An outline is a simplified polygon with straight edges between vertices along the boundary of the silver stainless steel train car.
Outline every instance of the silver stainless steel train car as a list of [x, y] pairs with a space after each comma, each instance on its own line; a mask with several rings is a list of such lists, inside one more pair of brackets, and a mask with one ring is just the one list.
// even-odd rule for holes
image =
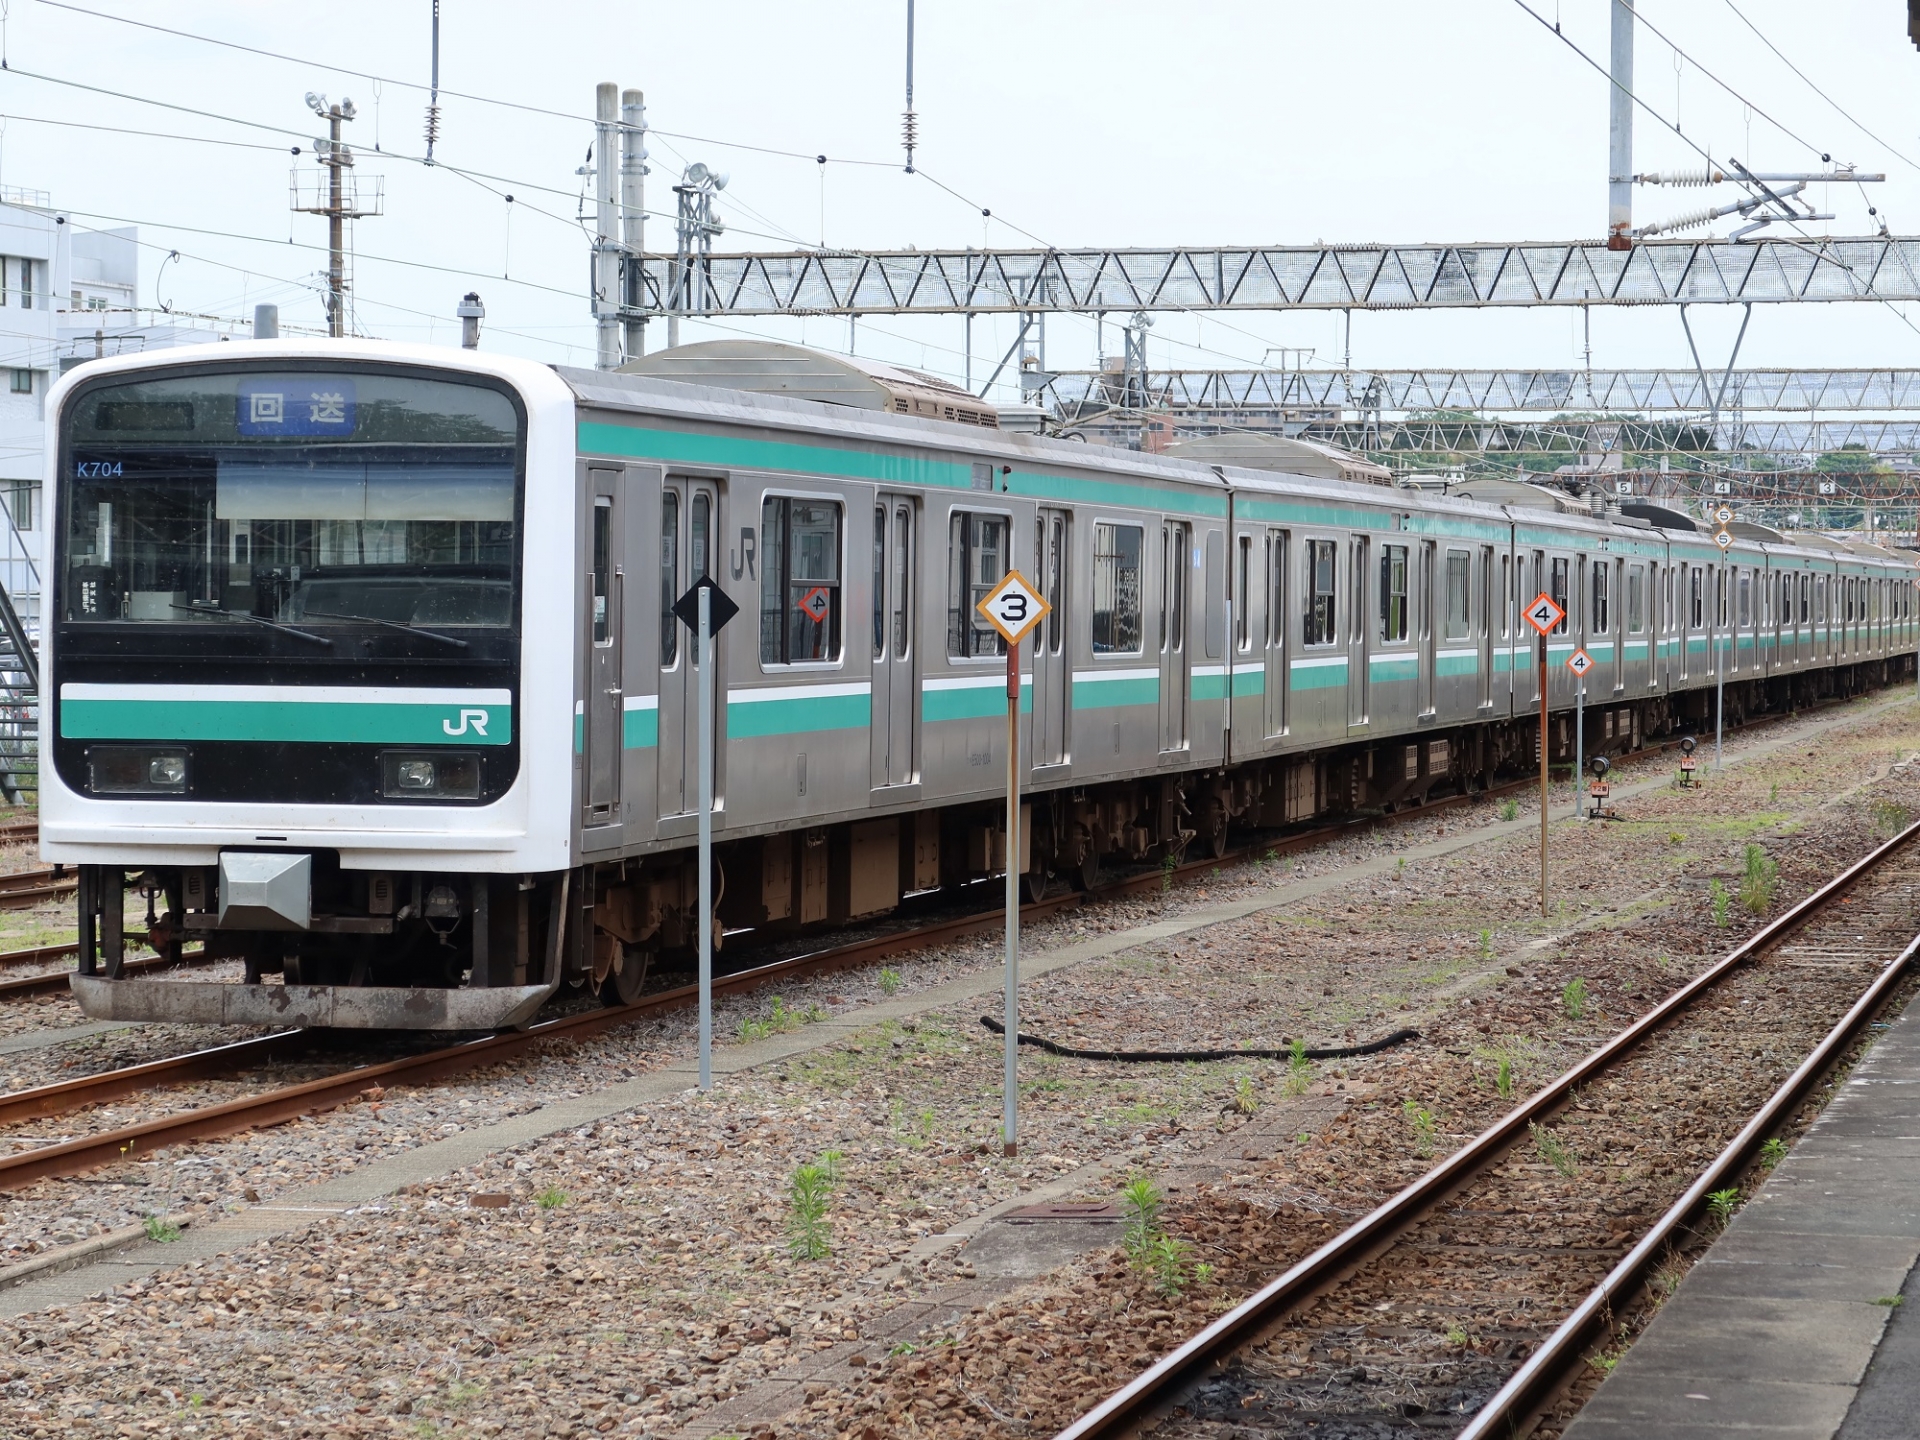
[[[647, 362], [663, 376], [563, 370], [473, 353], [364, 342], [258, 342], [96, 362], [70, 373], [50, 396], [50, 579], [43, 625], [42, 854], [81, 873], [79, 1001], [93, 1017], [459, 1029], [522, 1023], [561, 986], [595, 985], [610, 1001], [636, 995], [649, 963], [684, 954], [702, 922], [731, 933], [840, 922], [1003, 871], [1004, 661], [972, 606], [1011, 564], [1027, 570], [1055, 606], [1024, 657], [1022, 762], [1031, 799], [1016, 864], [1032, 885], [1089, 882], [1103, 863], [1223, 848], [1229, 827], [1413, 803], [1537, 766], [1537, 673], [1517, 606], [1546, 589], [1569, 611], [1548, 667], [1555, 759], [1571, 753], [1572, 647], [1600, 662], [1587, 683], [1590, 746], [1610, 750], [1708, 719], [1717, 664], [1734, 718], [1910, 675], [1917, 632], [1910, 560], [1876, 548], [1748, 529], [1724, 557], [1684, 518], [1643, 506], [1637, 516], [1512, 481], [1436, 493], [1099, 447], [1002, 431], [976, 400], [930, 381], [770, 345], [756, 377], [695, 346]], [[695, 913], [692, 646], [667, 607], [706, 573], [744, 610], [718, 640], [718, 914]], [[149, 942], [165, 953], [189, 939], [244, 962], [245, 982], [136, 979], [123, 974], [126, 888], [145, 893]], [[845, 391], [794, 381], [840, 367]]]

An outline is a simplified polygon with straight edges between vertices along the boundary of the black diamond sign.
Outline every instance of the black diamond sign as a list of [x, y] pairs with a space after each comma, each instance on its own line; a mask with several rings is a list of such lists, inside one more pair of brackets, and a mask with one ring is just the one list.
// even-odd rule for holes
[[712, 633], [717, 635], [741, 609], [710, 576], [702, 576], [674, 603], [672, 610], [676, 617], [692, 631], [698, 633], [699, 615], [699, 593], [704, 588], [712, 591], [709, 606], [709, 622]]

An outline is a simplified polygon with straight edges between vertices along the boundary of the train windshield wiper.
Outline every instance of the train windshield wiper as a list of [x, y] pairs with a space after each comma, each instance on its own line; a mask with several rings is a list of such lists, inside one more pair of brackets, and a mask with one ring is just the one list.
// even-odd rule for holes
[[210, 604], [173, 604], [171, 608], [197, 614], [210, 614], [247, 622], [292, 635], [330, 648], [334, 646], [333, 639], [246, 613]]
[[305, 609], [302, 614], [381, 626], [425, 637], [461, 649], [469, 648], [467, 641], [422, 628], [410, 623], [381, 618]]

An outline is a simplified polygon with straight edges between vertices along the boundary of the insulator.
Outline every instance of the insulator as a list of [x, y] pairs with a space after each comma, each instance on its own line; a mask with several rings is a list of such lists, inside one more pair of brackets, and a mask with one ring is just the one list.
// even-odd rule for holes
[[440, 110], [439, 105], [431, 105], [426, 109], [425, 130], [425, 138], [429, 151], [436, 144], [439, 132]]
[[916, 148], [918, 143], [917, 130], [917, 114], [910, 110], [903, 113], [903, 146], [910, 151]]
[[1728, 178], [1725, 173], [1715, 170], [1656, 172], [1642, 176], [1645, 183], [1680, 188], [1697, 188], [1722, 183]]
[[1714, 209], [1707, 209], [1697, 212], [1691, 212], [1670, 220], [1647, 226], [1635, 233], [1644, 235], [1651, 235], [1698, 227], [1712, 222], [1718, 215]]

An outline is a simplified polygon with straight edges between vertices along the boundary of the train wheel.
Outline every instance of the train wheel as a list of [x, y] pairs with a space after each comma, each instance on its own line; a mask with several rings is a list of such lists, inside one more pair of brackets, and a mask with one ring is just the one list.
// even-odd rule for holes
[[651, 958], [651, 950], [638, 946], [622, 946], [622, 957], [599, 986], [597, 992], [602, 1005], [614, 1007], [635, 1003], [641, 997]]
[[1202, 823], [1202, 832], [1199, 837], [1209, 857], [1216, 860], [1223, 858], [1227, 852], [1228, 824], [1225, 808], [1217, 804], [1210, 804]]
[[1023, 887], [1029, 903], [1037, 902], [1044, 897], [1049, 887], [1051, 877], [1045, 871], [1029, 871], [1022, 876]]
[[1069, 879], [1074, 889], [1083, 892], [1091, 891], [1099, 884], [1101, 873], [1099, 857], [1089, 847], [1080, 862], [1069, 874]]

